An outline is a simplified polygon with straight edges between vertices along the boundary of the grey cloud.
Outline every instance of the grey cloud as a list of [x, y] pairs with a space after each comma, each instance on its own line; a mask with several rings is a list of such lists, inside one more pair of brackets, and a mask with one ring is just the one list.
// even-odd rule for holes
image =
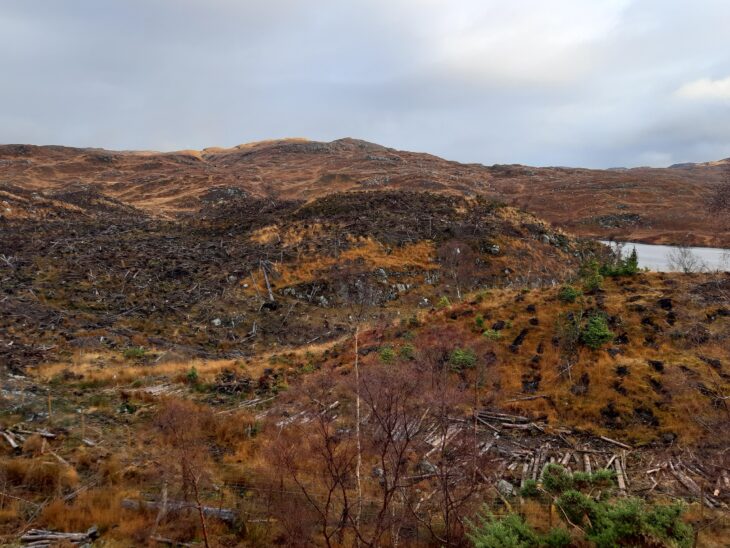
[[0, 7], [0, 75], [0, 142], [50, 143], [128, 149], [169, 149], [227, 146], [260, 139], [295, 136], [327, 140], [349, 135], [400, 148], [425, 151], [463, 161], [601, 167], [708, 160], [730, 155], [730, 110], [724, 101], [691, 101], [678, 96], [676, 91], [699, 80], [720, 81], [730, 76], [729, 3], [723, 0], [599, 0], [511, 1], [503, 0], [354, 0], [346, 2], [331, 0], [129, 0], [121, 3], [90, 0], [6, 0]]

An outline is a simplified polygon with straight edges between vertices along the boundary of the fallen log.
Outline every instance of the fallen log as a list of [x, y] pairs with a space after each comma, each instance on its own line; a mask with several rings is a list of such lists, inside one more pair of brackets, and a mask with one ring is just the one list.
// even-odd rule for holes
[[719, 502], [709, 495], [704, 494], [703, 490], [688, 476], [679, 470], [679, 468], [674, 466], [670, 460], [670, 472], [680, 483], [698, 499], [702, 501], [708, 508], [715, 508], [719, 506]]
[[530, 430], [533, 428], [533, 424], [526, 424], [508, 423], [504, 423], [503, 422], [502, 427], [506, 429], [526, 430]]
[[522, 476], [521, 477], [520, 488], [524, 488], [528, 475], [531, 466], [531, 462], [526, 460], [523, 464]]
[[477, 415], [476, 418], [479, 423], [485, 426], [486, 426], [496, 432], [499, 432], [500, 430]]
[[7, 442], [13, 450], [18, 451], [20, 448], [15, 439], [10, 433], [4, 431], [0, 431], [0, 436], [2, 436]]
[[[205, 517], [214, 518], [231, 524], [236, 522], [238, 518], [238, 513], [235, 509], [214, 507], [208, 506], [202, 506], [202, 511]], [[152, 501], [141, 501], [130, 499], [122, 499], [121, 504], [122, 508], [130, 510], [138, 510], [142, 509], [159, 510], [162, 506], [162, 502]], [[191, 502], [179, 501], [167, 501], [166, 505], [167, 511], [172, 512], [187, 509], [197, 510], [197, 505]]]
[[543, 395], [538, 395], [528, 396], [510, 399], [509, 400], [505, 400], [505, 403], [510, 403], [522, 401], [530, 401], [543, 398], [547, 399], [551, 398], [549, 397], [551, 396], [542, 394]]
[[605, 436], [600, 436], [600, 439], [609, 443], [616, 445], [625, 449], [631, 450], [633, 448], [632, 447], [616, 440], [614, 440]]
[[63, 542], [75, 544], [85, 544], [90, 542], [99, 537], [97, 526], [93, 526], [84, 533], [66, 533], [54, 531], [38, 529], [31, 529], [21, 536], [20, 542], [29, 546], [34, 547], [49, 546], [58, 544]]
[[34, 431], [13, 427], [12, 430], [19, 433], [29, 435], [38, 435], [44, 438], [49, 439], [55, 439], [57, 436], [54, 434], [45, 430]]
[[619, 488], [620, 494], [626, 494], [626, 484], [622, 466], [620, 458], [616, 458], [614, 462], [616, 473], [617, 481]]
[[180, 541], [175, 541], [175, 540], [159, 536], [153, 536], [149, 539], [158, 543], [165, 544], [171, 546], [175, 546], [190, 547], [197, 545], [193, 543], [187, 543]]
[[528, 423], [532, 421], [529, 418], [521, 416], [506, 414], [497, 412], [493, 412], [484, 410], [480, 410], [477, 415], [485, 420], [495, 420], [499, 422], [524, 423]]
[[542, 462], [543, 454], [543, 448], [539, 448], [535, 454], [533, 462], [533, 467], [531, 473], [531, 479], [535, 481], [539, 480], [538, 475], [541, 471]]

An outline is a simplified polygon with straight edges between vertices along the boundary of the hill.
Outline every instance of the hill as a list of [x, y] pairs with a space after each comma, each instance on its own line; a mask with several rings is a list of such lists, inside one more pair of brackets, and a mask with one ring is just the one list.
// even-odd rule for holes
[[705, 212], [704, 202], [711, 189], [723, 179], [727, 161], [680, 165], [665, 169], [640, 168], [603, 170], [505, 165], [458, 164], [427, 154], [400, 151], [355, 139], [342, 139], [327, 143], [302, 140], [281, 140], [247, 144], [229, 149], [209, 148], [201, 151], [157, 152], [120, 152], [52, 146], [0, 145], [0, 197], [6, 218], [49, 215], [49, 202], [66, 209], [75, 207], [62, 197], [71, 188], [88, 190], [165, 219], [198, 210], [202, 205], [240, 195], [281, 200], [307, 200], [338, 192], [366, 190], [414, 190], [466, 196], [480, 195], [521, 207], [577, 235], [657, 243], [682, 243], [730, 247], [730, 233]]

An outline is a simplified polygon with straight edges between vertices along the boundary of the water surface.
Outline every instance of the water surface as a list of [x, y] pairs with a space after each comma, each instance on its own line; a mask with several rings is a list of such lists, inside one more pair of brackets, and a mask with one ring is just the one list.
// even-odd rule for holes
[[[669, 272], [681, 270], [672, 262], [672, 256], [677, 254], [677, 246], [647, 244], [628, 242], [616, 242], [623, 246], [623, 252], [626, 256], [636, 247], [640, 267], [659, 272]], [[702, 247], [688, 247], [687, 249], [698, 262], [702, 270], [717, 271], [730, 271], [730, 249]], [[611, 245], [611, 242], [603, 241], [606, 245]]]

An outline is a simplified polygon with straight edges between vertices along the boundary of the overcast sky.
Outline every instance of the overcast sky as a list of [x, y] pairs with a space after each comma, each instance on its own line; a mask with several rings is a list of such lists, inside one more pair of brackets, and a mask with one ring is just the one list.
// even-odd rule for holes
[[1, 0], [0, 5], [0, 142], [165, 150], [227, 146], [269, 138], [298, 137], [325, 140], [351, 136], [406, 150], [423, 151], [466, 162], [602, 167], [648, 165], [662, 166], [677, 162], [714, 160], [730, 156], [730, 0], [47, 0]]

